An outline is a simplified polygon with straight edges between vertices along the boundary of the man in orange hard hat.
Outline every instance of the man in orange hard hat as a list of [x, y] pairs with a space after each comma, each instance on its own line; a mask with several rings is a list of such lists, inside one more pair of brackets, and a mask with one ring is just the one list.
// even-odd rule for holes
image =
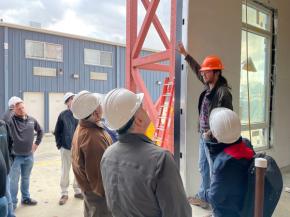
[[230, 92], [230, 88], [227, 81], [225, 77], [222, 76], [222, 71], [224, 67], [219, 57], [215, 56], [207, 56], [204, 60], [201, 66], [193, 57], [188, 54], [182, 43], [179, 43], [177, 47], [177, 51], [184, 56], [191, 69], [194, 71], [198, 79], [203, 83], [205, 88], [200, 95], [198, 104], [199, 116], [199, 130], [200, 134], [199, 155], [199, 169], [202, 177], [200, 188], [198, 193], [193, 197], [189, 198], [189, 202], [193, 205], [199, 206], [203, 208], [208, 208], [209, 204], [205, 202], [205, 195], [210, 186], [211, 166], [211, 162], [207, 145], [206, 144], [208, 140], [210, 134], [209, 125], [209, 116], [211, 112], [214, 108], [221, 107], [225, 107], [233, 110], [232, 101], [232, 96]]

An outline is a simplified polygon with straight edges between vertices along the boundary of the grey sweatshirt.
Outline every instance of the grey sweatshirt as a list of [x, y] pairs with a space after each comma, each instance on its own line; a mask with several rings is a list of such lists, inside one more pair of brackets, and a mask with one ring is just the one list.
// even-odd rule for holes
[[124, 135], [119, 135], [119, 141], [107, 148], [101, 160], [101, 170], [103, 183], [105, 191], [108, 208], [112, 212], [113, 216], [120, 217], [192, 217], [192, 211], [187, 199], [179, 171], [175, 163], [172, 155], [168, 152], [157, 146], [149, 139], [145, 135], [137, 134], [126, 134]]
[[[26, 119], [14, 115], [8, 123], [9, 128], [11, 132], [11, 136], [13, 140], [13, 147], [12, 152], [14, 155], [18, 155], [25, 156], [30, 155], [32, 152], [32, 146], [34, 142], [37, 145], [39, 145], [42, 139], [43, 135], [43, 131], [39, 124], [33, 117], [29, 116], [26, 117]], [[37, 134], [35, 142], [34, 141], [34, 132], [35, 130]]]

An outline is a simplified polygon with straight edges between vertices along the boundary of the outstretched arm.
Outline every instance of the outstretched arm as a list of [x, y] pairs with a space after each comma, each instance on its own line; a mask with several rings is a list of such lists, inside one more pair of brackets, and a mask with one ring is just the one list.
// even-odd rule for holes
[[203, 83], [204, 83], [203, 79], [200, 73], [200, 69], [201, 67], [197, 61], [187, 52], [182, 42], [179, 42], [177, 46], [177, 50], [180, 54], [184, 56], [186, 61], [189, 65], [190, 67], [196, 75], [199, 80]]

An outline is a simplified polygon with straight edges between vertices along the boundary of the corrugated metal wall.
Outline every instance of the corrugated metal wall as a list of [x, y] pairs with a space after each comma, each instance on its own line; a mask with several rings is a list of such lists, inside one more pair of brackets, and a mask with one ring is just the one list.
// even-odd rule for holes
[[[113, 61], [113, 67], [103, 67], [87, 65], [84, 64], [84, 48], [88, 48], [101, 50], [114, 52], [114, 46], [79, 40], [61, 37], [45, 34], [26, 31], [13, 29], [9, 29], [9, 44], [14, 46], [9, 48], [9, 69], [10, 73], [9, 86], [9, 95], [15, 95], [17, 91], [21, 92], [28, 91], [45, 91], [64, 92], [69, 91], [76, 92], [85, 89], [95, 92], [106, 92], [115, 87], [116, 85], [115, 63]], [[57, 62], [25, 58], [25, 40], [33, 40], [59, 44], [63, 45], [63, 62]], [[56, 68], [57, 72], [62, 71], [62, 73], [57, 73], [57, 77], [32, 76], [33, 67], [41, 67]], [[99, 72], [104, 72], [108, 73], [108, 80], [106, 81], [90, 80], [90, 71]], [[74, 74], [79, 74], [79, 79], [75, 79], [71, 76]]]
[[[9, 45], [8, 62], [9, 75], [8, 90], [8, 96], [10, 97], [14, 95], [22, 97], [24, 92], [43, 92], [45, 95], [45, 122], [48, 123], [48, 92], [65, 92], [70, 91], [76, 93], [84, 89], [95, 92], [105, 93], [116, 87], [124, 87], [125, 81], [126, 52], [124, 47], [88, 41], [41, 33], [11, 28], [8, 28], [8, 41]], [[63, 45], [63, 62], [32, 59], [25, 57], [25, 40], [31, 40], [59, 44]], [[89, 65], [84, 65], [84, 49], [86, 48], [112, 52], [113, 56], [113, 67], [105, 67]], [[160, 94], [163, 81], [167, 74], [160, 72], [142, 71], [141, 74], [154, 101], [157, 100]], [[56, 77], [37, 76], [33, 75], [33, 67], [41, 67], [54, 68], [58, 71]], [[107, 73], [108, 77], [108, 81], [96, 80], [90, 80], [90, 72], [96, 72]], [[0, 47], [0, 56], [1, 78], [3, 77], [4, 73], [2, 69], [4, 56], [3, 50], [3, 46]], [[4, 103], [4, 90], [3, 79], [0, 79], [1, 88], [0, 99]], [[3, 40], [4, 28], [1, 27], [0, 36], [0, 40]], [[78, 74], [80, 78], [74, 79], [71, 75]], [[142, 55], [148, 54], [150, 52], [142, 52]], [[46, 124], [44, 127], [47, 132], [48, 125]], [[1, 114], [5, 107], [1, 106]], [[0, 41], [2, 45], [4, 43]]]
[[168, 73], [143, 70], [141, 70], [141, 74], [146, 85], [152, 96], [153, 101], [155, 102], [159, 97], [162, 90], [163, 84], [165, 77], [168, 77]]
[[0, 116], [1, 118], [1, 114], [5, 111], [5, 94], [4, 77], [4, 27], [0, 27]]

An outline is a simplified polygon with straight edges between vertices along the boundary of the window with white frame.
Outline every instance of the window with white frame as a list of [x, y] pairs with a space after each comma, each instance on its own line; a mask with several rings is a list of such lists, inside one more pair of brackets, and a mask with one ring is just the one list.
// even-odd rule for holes
[[268, 148], [270, 145], [270, 119], [271, 115], [270, 106], [272, 102], [271, 99], [271, 77], [273, 73], [272, 67], [273, 61], [272, 43], [274, 32], [273, 19], [273, 11], [260, 5], [251, 2], [246, 5], [245, 2], [242, 6], [242, 19], [243, 25], [242, 29], [241, 60], [240, 95], [240, 116], [242, 124], [242, 137], [250, 138], [255, 148]]
[[25, 57], [28, 58], [45, 60], [61, 62], [63, 61], [63, 46], [59, 44], [56, 44], [38, 41], [26, 40], [25, 43]]
[[89, 49], [85, 48], [84, 51], [84, 63], [87, 65], [103, 66], [108, 67], [112, 67], [112, 52], [102, 51], [94, 49]]

